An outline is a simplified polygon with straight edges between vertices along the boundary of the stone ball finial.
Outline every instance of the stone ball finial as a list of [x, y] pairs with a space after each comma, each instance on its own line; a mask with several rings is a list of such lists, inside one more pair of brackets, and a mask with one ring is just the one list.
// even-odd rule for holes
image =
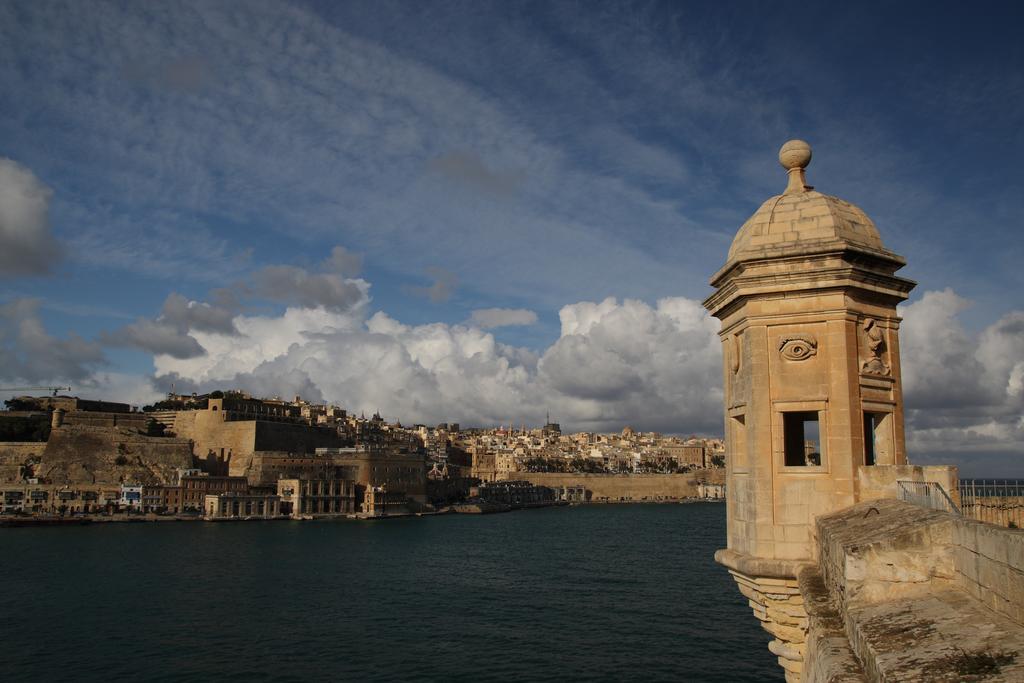
[[812, 156], [812, 150], [810, 146], [806, 141], [795, 139], [787, 142], [780, 148], [779, 155], [779, 161], [782, 166], [788, 170], [799, 168], [806, 168], [810, 163]]

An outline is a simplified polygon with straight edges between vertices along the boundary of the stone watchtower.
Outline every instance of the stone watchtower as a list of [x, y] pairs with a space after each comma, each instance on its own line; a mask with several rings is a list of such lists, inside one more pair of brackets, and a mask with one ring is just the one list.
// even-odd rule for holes
[[729, 568], [765, 626], [777, 639], [770, 645], [792, 680], [798, 680], [806, 621], [795, 579], [799, 565], [815, 560], [814, 523], [817, 516], [845, 508], [863, 499], [864, 466], [905, 465], [904, 424], [896, 305], [905, 300], [915, 283], [895, 275], [906, 260], [885, 248], [876, 227], [863, 211], [846, 201], [815, 191], [804, 179], [812, 154], [809, 144], [795, 139], [783, 145], [778, 158], [789, 174], [786, 191], [765, 201], [736, 234], [724, 266], [710, 280], [716, 291], [703, 304], [722, 324], [727, 465], [728, 548], [715, 554], [717, 561]]

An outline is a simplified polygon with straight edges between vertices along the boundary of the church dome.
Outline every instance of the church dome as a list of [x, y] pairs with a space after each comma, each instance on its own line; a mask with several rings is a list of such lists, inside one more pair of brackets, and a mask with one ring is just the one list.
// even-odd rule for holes
[[801, 140], [792, 140], [783, 145], [779, 154], [780, 162], [789, 174], [789, 183], [784, 193], [770, 198], [744, 223], [733, 240], [728, 256], [728, 262], [793, 255], [824, 249], [852, 247], [860, 250], [893, 256], [883, 245], [878, 231], [872, 220], [858, 207], [841, 199], [818, 192], [805, 183], [805, 170], [811, 159], [811, 147]]

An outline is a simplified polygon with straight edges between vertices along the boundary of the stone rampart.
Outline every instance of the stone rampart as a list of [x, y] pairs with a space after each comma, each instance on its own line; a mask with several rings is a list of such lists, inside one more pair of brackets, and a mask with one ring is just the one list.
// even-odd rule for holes
[[102, 427], [117, 427], [134, 430], [141, 433], [146, 433], [151, 418], [146, 413], [102, 412], [75, 410], [66, 413], [63, 418], [63, 424], [68, 425]]
[[145, 436], [130, 428], [66, 425], [52, 431], [42, 455], [42, 461], [36, 473], [55, 484], [110, 484], [124, 482], [147, 484], [172, 483], [178, 468], [191, 468], [193, 460], [189, 442], [185, 439]]
[[[179, 411], [172, 419], [164, 415], [160, 420], [162, 424], [173, 423], [173, 431], [177, 437], [194, 441], [196, 455], [202, 457], [211, 452], [226, 460], [244, 459], [256, 452], [265, 451], [305, 454], [312, 454], [316, 448], [330, 448], [344, 445], [336, 431], [326, 428], [309, 426], [304, 424], [264, 420], [233, 420], [230, 415], [220, 411], [197, 410], [193, 411]], [[239, 466], [232, 464], [233, 471]]]
[[935, 511], [894, 500], [871, 500], [817, 519], [819, 565], [807, 565], [797, 573], [809, 618], [802, 662], [804, 683], [853, 680], [947, 681], [974, 680], [963, 675], [980, 662], [998, 661], [986, 671], [985, 681], [1016, 681], [1024, 679], [1024, 632], [1021, 609], [1024, 598], [1024, 532], [989, 526], [946, 512]]
[[23, 467], [27, 461], [31, 459], [40, 458], [46, 446], [46, 442], [0, 442], [0, 483], [19, 483], [22, 479]]
[[725, 471], [720, 469], [712, 469], [683, 474], [631, 474], [627, 475], [605, 474], [508, 472], [500, 477], [509, 480], [525, 480], [537, 485], [552, 487], [582, 486], [586, 489], [588, 499], [592, 502], [648, 502], [660, 499], [678, 499], [698, 496], [698, 482], [724, 483]]

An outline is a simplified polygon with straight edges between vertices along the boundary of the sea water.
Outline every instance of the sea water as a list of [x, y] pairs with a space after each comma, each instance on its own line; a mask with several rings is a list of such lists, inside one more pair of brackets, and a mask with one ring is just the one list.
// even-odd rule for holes
[[99, 524], [73, 528], [0, 529], [4, 582], [0, 597], [0, 680], [304, 680], [361, 681], [782, 681], [782, 671], [766, 648], [769, 636], [762, 631], [726, 570], [713, 562], [713, 554], [725, 541], [725, 505], [711, 504], [596, 505], [485, 515], [457, 515], [377, 521]]

